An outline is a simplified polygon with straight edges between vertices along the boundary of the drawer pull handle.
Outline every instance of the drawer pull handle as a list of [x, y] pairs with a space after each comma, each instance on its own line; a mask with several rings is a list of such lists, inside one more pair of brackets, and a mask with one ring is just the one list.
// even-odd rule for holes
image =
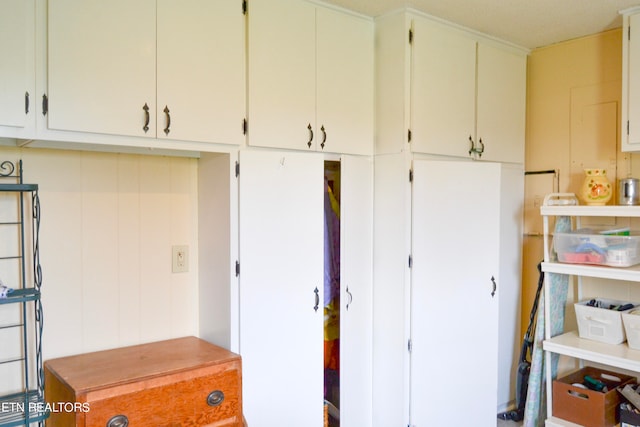
[[124, 415], [118, 415], [114, 416], [107, 422], [106, 427], [127, 427], [129, 423], [128, 418]]
[[224, 400], [224, 394], [223, 392], [219, 390], [215, 390], [210, 393], [207, 398], [207, 404], [210, 406], [214, 406], [212, 407], [219, 406]]

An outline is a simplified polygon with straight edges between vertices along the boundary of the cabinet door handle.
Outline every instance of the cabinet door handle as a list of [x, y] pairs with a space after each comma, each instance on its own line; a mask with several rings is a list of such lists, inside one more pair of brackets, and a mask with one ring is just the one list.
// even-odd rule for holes
[[310, 123], [309, 123], [307, 127], [307, 128], [309, 131], [309, 139], [307, 144], [309, 148], [311, 148], [314, 135], [312, 127]]
[[170, 111], [167, 106], [166, 105], [163, 111], [165, 113], [166, 117], [166, 127], [164, 128], [164, 132], [167, 137], [170, 131], [171, 120]]
[[225, 397], [223, 392], [220, 390], [215, 390], [210, 393], [207, 398], [207, 403], [208, 405], [213, 407], [221, 405], [223, 402]]
[[484, 152], [485, 147], [482, 141], [482, 138], [480, 138], [479, 141], [480, 148], [478, 149], [476, 149], [476, 151], [479, 155], [479, 157], [481, 157], [483, 152]]
[[315, 299], [314, 311], [317, 312], [319, 307], [319, 291], [317, 287], [314, 289]]
[[146, 133], [148, 132], [149, 128], [150, 117], [149, 112], [149, 108], [146, 102], [143, 107], [143, 108], [145, 115], [145, 122], [143, 127], [143, 131]]
[[29, 100], [29, 91], [25, 92], [25, 114], [28, 114], [29, 112], [30, 103]]
[[348, 286], [347, 285], [346, 292], [348, 297], [348, 301], [346, 305], [346, 310], [348, 311], [353, 299], [352, 293], [349, 290]]
[[106, 427], [127, 427], [128, 425], [128, 418], [124, 415], [116, 415], [109, 419], [106, 425]]
[[478, 154], [478, 157], [481, 157], [485, 147], [482, 141], [482, 138], [479, 139], [479, 148], [476, 147], [474, 142], [471, 136], [469, 136], [470, 146], [470, 148], [468, 154], [470, 155], [474, 154]]
[[43, 94], [42, 99], [42, 115], [45, 116], [47, 115], [48, 111], [48, 98], [46, 94]]
[[496, 293], [497, 289], [497, 284], [494, 277], [492, 275], [491, 279], [492, 285], [492, 289], [491, 296], [494, 297]]
[[323, 126], [322, 124], [321, 129], [323, 136], [323, 138], [321, 144], [320, 144], [322, 149], [324, 149], [325, 143], [327, 138], [327, 134], [325, 130], [324, 125]]

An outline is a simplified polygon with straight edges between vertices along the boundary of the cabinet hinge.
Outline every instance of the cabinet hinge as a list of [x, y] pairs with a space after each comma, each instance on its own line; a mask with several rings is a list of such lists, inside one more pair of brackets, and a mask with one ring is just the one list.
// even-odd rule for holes
[[412, 44], [413, 38], [413, 30], [411, 29], [409, 29], [409, 44]]
[[411, 129], [408, 129], [407, 138], [408, 142], [410, 143], [412, 139], [412, 133]]
[[242, 3], [242, 11], [243, 15], [246, 15], [247, 13], [247, 0], [243, 0]]
[[412, 350], [412, 341], [410, 338], [408, 341], [408, 350], [411, 354]]
[[246, 118], [243, 118], [242, 128], [243, 132], [243, 135], [246, 135], [247, 133], [248, 127], [248, 123]]
[[411, 168], [409, 171], [409, 182], [412, 183], [413, 181], [413, 171]]
[[235, 176], [238, 177], [240, 172], [240, 166], [238, 161], [236, 161], [235, 164]]
[[408, 260], [408, 267], [411, 268], [412, 268], [412, 255], [409, 255]]
[[235, 264], [235, 276], [238, 277], [240, 273], [240, 266], [239, 261], [236, 261]]
[[45, 117], [48, 112], [48, 98], [46, 94], [43, 94], [42, 105], [42, 113]]

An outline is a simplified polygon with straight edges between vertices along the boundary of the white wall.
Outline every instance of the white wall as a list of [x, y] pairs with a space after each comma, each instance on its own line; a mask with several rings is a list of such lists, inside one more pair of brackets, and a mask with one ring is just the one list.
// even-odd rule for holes
[[[44, 314], [43, 353], [45, 359], [181, 336], [198, 334], [198, 308], [197, 265], [198, 254], [197, 227], [198, 196], [197, 159], [187, 158], [37, 149], [0, 148], [0, 160], [23, 161], [25, 181], [39, 184], [41, 211], [40, 253], [43, 281], [42, 285]], [[189, 272], [171, 273], [171, 245], [189, 245]], [[0, 350], [9, 348], [13, 343], [3, 341]]]

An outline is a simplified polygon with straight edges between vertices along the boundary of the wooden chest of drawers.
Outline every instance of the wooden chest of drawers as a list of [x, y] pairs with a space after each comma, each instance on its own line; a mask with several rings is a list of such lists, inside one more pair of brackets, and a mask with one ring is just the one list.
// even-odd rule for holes
[[88, 427], [174, 427], [183, 426], [242, 427], [242, 381], [240, 356], [194, 337], [187, 337], [158, 342], [55, 359], [45, 362], [45, 397], [51, 414], [45, 425], [63, 427], [79, 426]]

